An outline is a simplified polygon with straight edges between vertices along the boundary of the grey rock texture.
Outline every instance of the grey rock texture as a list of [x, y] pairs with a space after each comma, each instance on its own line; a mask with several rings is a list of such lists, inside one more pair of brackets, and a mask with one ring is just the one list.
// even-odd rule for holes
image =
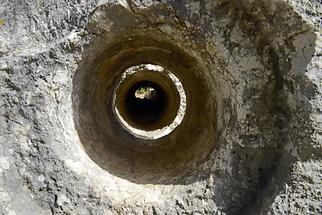
[[[0, 214], [20, 215], [35, 214], [235, 214], [322, 214], [322, 35], [321, 0], [291, 0], [172, 0], [99, 0], [31, 0], [0, 0]], [[160, 152], [160, 160], [170, 166], [170, 170], [161, 164], [159, 176], [153, 168], [158, 162], [147, 159], [144, 153], [163, 149], [139, 143], [138, 151], [127, 150], [127, 141], [132, 139], [123, 131], [115, 129], [115, 124], [101, 126], [108, 111], [101, 100], [106, 95], [105, 100], [109, 101], [108, 93], [99, 94], [105, 90], [103, 84], [110, 84], [121, 68], [137, 62], [137, 56], [163, 65], [178, 70], [184, 86], [188, 86], [186, 120], [163, 142], [176, 145], [168, 158]], [[130, 58], [121, 57], [128, 49]], [[97, 115], [98, 111], [104, 113], [101, 121]], [[189, 103], [190, 97], [201, 103]], [[201, 110], [193, 109], [189, 116], [189, 107], [197, 108]], [[192, 68], [186, 72], [181, 68]], [[89, 106], [93, 100], [97, 105]], [[169, 164], [165, 158], [173, 159]], [[110, 154], [103, 159], [105, 152]]]

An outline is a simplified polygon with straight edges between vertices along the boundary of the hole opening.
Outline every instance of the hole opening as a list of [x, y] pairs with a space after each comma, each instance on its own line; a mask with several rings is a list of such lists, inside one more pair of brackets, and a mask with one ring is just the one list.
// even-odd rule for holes
[[154, 122], [158, 120], [166, 113], [167, 107], [167, 96], [165, 92], [162, 87], [155, 83], [150, 81], [141, 81], [134, 84], [128, 91], [125, 101], [125, 109], [129, 118], [136, 124], [147, 125]]
[[[101, 40], [93, 51], [98, 54], [97, 48], [103, 52], [95, 57], [90, 54], [88, 59], [82, 61], [73, 80], [73, 103], [75, 125], [85, 151], [93, 161], [110, 174], [140, 184], [170, 184], [194, 181], [196, 175], [199, 171], [198, 165], [204, 162], [206, 158], [212, 151], [217, 143], [217, 114], [222, 109], [217, 109], [215, 97], [221, 97], [210, 83], [215, 76], [205, 77], [203, 64], [180, 47], [161, 38], [156, 40], [153, 34], [149, 36], [133, 36], [129, 41], [126, 37], [119, 42], [109, 39], [103, 41], [113, 41], [113, 43], [102, 45]], [[160, 119], [150, 123], [146, 128], [133, 125], [125, 114], [125, 99], [130, 87], [141, 81], [150, 81], [159, 84], [165, 92], [168, 99], [166, 113]]]
[[112, 104], [114, 113], [123, 128], [136, 137], [142, 139], [158, 139], [171, 133], [176, 127], [180, 125], [185, 114], [186, 104], [186, 97], [183, 86], [178, 78], [172, 73], [160, 65], [152, 64], [140, 64], [126, 69], [122, 75], [114, 90], [113, 104]]

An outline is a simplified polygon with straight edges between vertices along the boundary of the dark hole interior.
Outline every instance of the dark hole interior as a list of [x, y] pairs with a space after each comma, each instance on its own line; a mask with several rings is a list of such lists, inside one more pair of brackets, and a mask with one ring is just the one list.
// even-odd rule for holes
[[125, 109], [128, 115], [133, 122], [139, 125], [146, 125], [154, 122], [161, 118], [165, 112], [167, 104], [167, 98], [166, 94], [162, 88], [157, 84], [153, 82], [149, 81], [141, 81], [133, 85], [128, 91], [126, 95], [125, 102]]

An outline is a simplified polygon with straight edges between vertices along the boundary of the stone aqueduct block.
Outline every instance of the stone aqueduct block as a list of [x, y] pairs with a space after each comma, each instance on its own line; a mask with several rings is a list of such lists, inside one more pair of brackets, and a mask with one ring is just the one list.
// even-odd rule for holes
[[[322, 8], [320, 0], [205, 0], [201, 1], [185, 0], [59, 0], [51, 1], [37, 0], [25, 1], [1, 1], [0, 8], [0, 214], [20, 215], [57, 214], [258, 214], [322, 214], [322, 104], [321, 15]], [[133, 92], [147, 86], [152, 87], [156, 94], [143, 103]]]

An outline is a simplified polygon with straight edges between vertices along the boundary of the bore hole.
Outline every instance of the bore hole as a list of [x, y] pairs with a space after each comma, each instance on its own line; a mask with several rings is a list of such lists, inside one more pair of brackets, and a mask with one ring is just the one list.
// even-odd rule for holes
[[141, 125], [147, 125], [156, 121], [160, 119], [166, 111], [167, 103], [167, 98], [166, 94], [162, 88], [157, 84], [153, 82], [149, 81], [142, 81], [133, 85], [127, 92], [125, 101], [126, 107], [125, 107], [127, 114], [132, 121], [136, 124]]

